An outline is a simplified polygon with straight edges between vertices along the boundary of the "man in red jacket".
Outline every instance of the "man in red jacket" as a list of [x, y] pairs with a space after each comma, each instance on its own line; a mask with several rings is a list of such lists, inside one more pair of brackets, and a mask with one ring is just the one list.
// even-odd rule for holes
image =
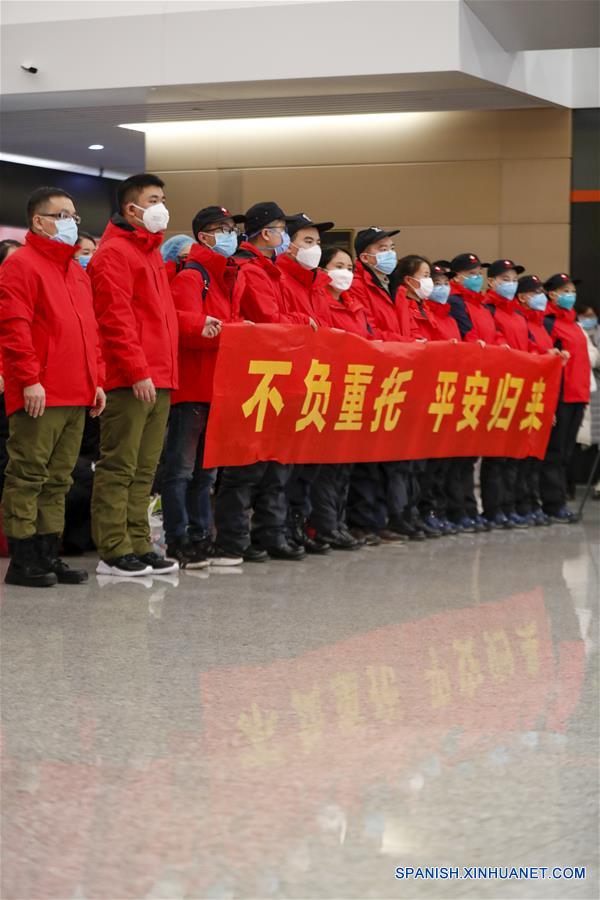
[[221, 324], [240, 320], [232, 305], [232, 295], [237, 269], [231, 258], [237, 248], [236, 223], [243, 222], [244, 216], [232, 215], [225, 207], [211, 206], [198, 211], [191, 224], [196, 241], [189, 250], [184, 267], [170, 284], [179, 322], [179, 388], [172, 393], [162, 481], [162, 510], [168, 554], [177, 559], [182, 567], [200, 568], [208, 565], [208, 551], [212, 542], [211, 490], [216, 480], [217, 468], [203, 469], [204, 441], [212, 393], [212, 388]]
[[[287, 251], [278, 257], [277, 264], [284, 276], [282, 282], [284, 305], [287, 311], [306, 315], [320, 326], [332, 326], [327, 287], [330, 283], [330, 277], [318, 267], [321, 257], [321, 234], [333, 228], [334, 222], [314, 223], [304, 212], [287, 220], [287, 230], [290, 241]], [[303, 546], [308, 553], [320, 554], [329, 552], [330, 547], [326, 542], [308, 537], [305, 526], [311, 514], [310, 489], [317, 478], [321, 468], [320, 464], [295, 464], [286, 487], [289, 508], [290, 530], [293, 542]]]
[[[217, 533], [212, 562], [218, 565], [240, 565], [243, 561], [263, 562], [270, 556], [277, 559], [295, 561], [305, 558], [305, 549], [289, 542], [287, 535], [287, 504], [285, 490], [291, 466], [272, 461], [260, 461], [249, 466], [232, 466], [223, 468], [215, 505], [215, 521]], [[275, 264], [275, 259], [288, 248], [289, 238], [286, 228], [289, 219], [275, 202], [269, 201], [255, 204], [245, 214], [246, 240], [242, 242], [234, 258], [239, 270], [233, 296], [234, 306], [245, 320], [257, 323], [306, 324], [316, 328], [316, 323], [307, 313], [285, 312], [282, 286], [283, 274]], [[252, 535], [250, 531], [250, 512], [253, 508]]]
[[[408, 304], [405, 299], [399, 306], [396, 302], [396, 284], [390, 281], [390, 276], [396, 267], [397, 259], [393, 238], [400, 230], [387, 231], [374, 226], [357, 232], [354, 244], [356, 259], [353, 282], [347, 294], [350, 303], [360, 304], [366, 309], [374, 339], [401, 342], [407, 342], [420, 337], [418, 330], [412, 325]], [[405, 519], [409, 504], [408, 484], [413, 475], [410, 461], [388, 461], [380, 463], [358, 463], [353, 467], [348, 502], [348, 520], [355, 536], [369, 544], [378, 544], [383, 540], [396, 542], [417, 537], [417, 531]]]
[[92, 505], [92, 533], [101, 558], [96, 572], [106, 575], [134, 576], [167, 573], [178, 568], [177, 562], [165, 559], [153, 551], [147, 513], [151, 489], [162, 447], [170, 403], [170, 391], [177, 386], [178, 323], [167, 276], [159, 248], [169, 218], [161, 179], [151, 174], [139, 174], [126, 179], [119, 187], [117, 195], [119, 212], [109, 222], [88, 269], [91, 279], [106, 371], [107, 407], [102, 421], [100, 455], [96, 468]]
[[549, 278], [544, 285], [549, 301], [544, 323], [555, 347], [568, 356], [564, 369], [560, 395], [556, 413], [556, 423], [553, 427], [540, 474], [540, 488], [544, 512], [551, 517], [552, 521], [561, 524], [570, 524], [576, 521], [576, 516], [567, 508], [567, 470], [575, 448], [577, 435], [583, 416], [585, 407], [590, 398], [591, 368], [585, 332], [577, 323], [575, 309], [577, 282], [566, 273], [557, 273]]
[[[517, 312], [518, 305], [515, 299], [518, 286], [518, 276], [524, 272], [524, 266], [516, 264], [511, 259], [498, 259], [488, 266], [488, 289], [484, 296], [484, 305], [493, 316], [497, 334], [497, 341], [517, 350], [527, 352], [532, 348], [527, 323]], [[520, 467], [524, 461], [507, 457], [487, 457], [482, 460], [481, 473], [481, 492], [484, 517], [489, 521], [504, 525], [506, 521], [518, 529], [528, 528], [530, 521], [516, 511], [517, 489]]]
[[81, 445], [86, 407], [91, 407], [94, 417], [102, 413], [105, 403], [97, 331], [90, 283], [82, 267], [74, 261], [79, 223], [72, 197], [61, 189], [48, 187], [35, 190], [27, 205], [28, 230], [25, 246], [3, 264], [0, 276], [0, 337], [4, 367], [6, 410], [9, 417], [8, 463], [3, 495], [4, 523], [12, 559], [6, 575], [6, 583], [36, 587], [59, 583], [76, 584], [87, 580], [87, 571], [70, 569], [58, 556], [60, 538], [64, 525], [65, 497], [72, 482], [71, 476]]

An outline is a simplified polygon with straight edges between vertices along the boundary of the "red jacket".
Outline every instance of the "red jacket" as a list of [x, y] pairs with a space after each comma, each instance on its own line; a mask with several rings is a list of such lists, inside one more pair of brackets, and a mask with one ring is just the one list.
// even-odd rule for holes
[[548, 303], [548, 313], [545, 318], [544, 324], [553, 341], [555, 347], [569, 352], [570, 356], [563, 370], [563, 382], [561, 398], [565, 403], [588, 403], [590, 398], [590, 375], [591, 369], [586, 336], [583, 330], [576, 322], [576, 314], [574, 310], [565, 310], [552, 303]]
[[526, 322], [528, 327], [530, 343], [530, 352], [543, 353], [550, 351], [554, 347], [554, 343], [544, 324], [545, 312], [531, 309], [523, 306], [519, 306], [517, 312]]
[[160, 233], [152, 234], [144, 229], [130, 226], [119, 216], [115, 216], [108, 224], [87, 270], [91, 278], [103, 353], [106, 364], [106, 385], [108, 390], [131, 386], [142, 379], [151, 378], [156, 388], [177, 388], [177, 362], [178, 329], [176, 313], [164, 264], [158, 249], [163, 237]]
[[370, 325], [366, 309], [359, 301], [350, 297], [347, 292], [341, 294], [338, 301], [328, 290], [329, 302], [329, 313], [332, 327], [355, 334], [369, 340], [374, 339], [373, 330]]
[[28, 232], [25, 246], [6, 260], [0, 269], [0, 339], [4, 366], [6, 415], [23, 408], [23, 388], [40, 382], [46, 390], [46, 406], [94, 406], [97, 386], [103, 383], [103, 366], [99, 350], [98, 331], [93, 308], [91, 284], [83, 268], [73, 257], [77, 248]]
[[177, 313], [179, 329], [179, 389], [173, 392], [171, 400], [173, 404], [184, 402], [210, 402], [212, 398], [212, 388], [219, 338], [204, 338], [201, 333], [208, 315], [216, 317], [225, 323], [239, 321], [239, 311], [234, 310], [231, 299], [237, 270], [235, 264], [216, 252], [201, 244], [196, 243], [191, 248], [186, 262], [200, 263], [207, 272], [209, 279], [209, 289], [205, 291], [205, 280], [201, 272], [192, 268], [183, 268], [170, 284]]
[[287, 313], [298, 313], [314, 319], [319, 326], [331, 326], [331, 320], [329, 309], [329, 293], [326, 286], [331, 283], [328, 275], [321, 269], [307, 270], [288, 254], [284, 253], [277, 258], [276, 264], [283, 274], [282, 284], [285, 309]]
[[282, 270], [248, 242], [241, 242], [234, 260], [239, 268], [233, 296], [233, 306], [240, 311], [242, 318], [257, 323], [296, 324], [309, 324], [309, 316], [304, 313], [286, 311], [282, 288], [283, 277]]
[[420, 336], [411, 319], [407, 303], [402, 299], [398, 307], [390, 295], [377, 281], [374, 273], [359, 260], [355, 264], [353, 283], [347, 293], [353, 304], [360, 304], [367, 311], [374, 338], [400, 342], [409, 342]]
[[457, 323], [462, 337], [466, 342], [474, 342], [482, 339], [486, 344], [498, 345], [505, 342], [500, 336], [497, 331], [493, 315], [485, 306], [485, 298], [482, 293], [474, 292], [464, 287], [460, 282], [451, 281], [451, 293], [449, 297], [450, 313]]
[[484, 297], [484, 302], [493, 315], [500, 343], [505, 343], [513, 349], [530, 352], [534, 349], [534, 345], [530, 337], [527, 322], [518, 312], [518, 302], [514, 300], [507, 300], [493, 290], [488, 290]]
[[434, 301], [424, 301], [420, 305], [416, 300], [407, 300], [414, 324], [419, 330], [420, 335], [430, 341], [450, 341], [454, 340], [461, 341], [461, 336], [457, 323], [450, 315], [450, 308], [448, 304], [441, 304]]

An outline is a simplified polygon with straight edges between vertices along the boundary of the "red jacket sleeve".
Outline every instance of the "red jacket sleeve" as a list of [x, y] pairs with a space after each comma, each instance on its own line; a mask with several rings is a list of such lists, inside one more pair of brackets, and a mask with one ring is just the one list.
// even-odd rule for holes
[[118, 360], [118, 365], [126, 380], [131, 385], [139, 381], [150, 377], [150, 370], [142, 347], [140, 343], [137, 324], [131, 301], [133, 294], [133, 276], [125, 256], [117, 248], [111, 247], [97, 253], [88, 271], [91, 277], [94, 297], [94, 306], [102, 344], [110, 347], [110, 356]]
[[36, 275], [15, 259], [8, 266], [5, 262], [0, 280], [0, 339], [4, 369], [25, 387], [38, 383], [41, 375], [41, 364], [33, 343], [31, 324], [34, 314], [34, 299], [37, 293]]
[[257, 267], [247, 263], [240, 269], [235, 286], [232, 301], [234, 308], [239, 308], [243, 319], [247, 319], [257, 324], [263, 323], [280, 324], [309, 324], [309, 316], [299, 313], [282, 311], [276, 294], [268, 280]]
[[212, 349], [213, 340], [202, 337], [202, 330], [206, 323], [207, 316], [203, 309], [202, 298], [202, 293], [204, 282], [200, 274], [189, 268], [179, 273], [171, 283], [171, 288], [179, 325], [179, 341], [181, 346], [188, 349]]

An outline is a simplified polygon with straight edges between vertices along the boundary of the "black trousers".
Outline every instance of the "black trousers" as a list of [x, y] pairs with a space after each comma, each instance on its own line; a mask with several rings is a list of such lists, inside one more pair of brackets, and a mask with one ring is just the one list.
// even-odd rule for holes
[[311, 494], [312, 486], [318, 477], [321, 469], [321, 464], [294, 464], [291, 468], [291, 472], [286, 487], [286, 492], [288, 500], [289, 514], [292, 519], [299, 518], [303, 520], [308, 519], [311, 513]]
[[216, 546], [223, 552], [242, 553], [253, 543], [263, 548], [279, 546], [286, 541], [287, 516], [287, 499], [285, 489], [290, 474], [291, 466], [272, 461], [255, 463], [248, 466], [223, 468], [215, 503]]
[[516, 500], [519, 469], [522, 461], [513, 458], [501, 457], [489, 457], [482, 460], [481, 471], [481, 493], [484, 516], [490, 520], [500, 513], [508, 516], [516, 511]]
[[548, 514], [554, 514], [567, 504], [567, 470], [575, 448], [577, 434], [583, 418], [585, 403], [566, 403], [560, 400], [556, 412], [556, 423], [552, 429], [545, 457], [540, 470], [540, 492], [544, 511]]
[[328, 534], [342, 527], [346, 527], [346, 518], [348, 498], [352, 468], [352, 464], [338, 463], [339, 464], [321, 464], [319, 472], [312, 484], [311, 491], [311, 499], [312, 511], [310, 515], [310, 522], [318, 534]]
[[526, 515], [533, 512], [534, 513], [541, 508], [540, 489], [540, 473], [542, 464], [542, 460], [532, 457], [519, 460], [516, 489], [516, 511], [521, 515]]
[[477, 458], [469, 457], [455, 457], [450, 460], [446, 477], [445, 488], [447, 503], [447, 517], [454, 522], [458, 522], [463, 518], [468, 517], [472, 518], [478, 515], [478, 510], [474, 485], [474, 470]]
[[411, 464], [404, 461], [377, 463], [357, 463], [353, 467], [348, 498], [348, 521], [351, 526], [367, 531], [378, 531], [390, 524], [398, 524], [404, 520], [409, 502], [408, 489], [408, 479]]
[[431, 514], [445, 519], [447, 515], [448, 500], [446, 489], [446, 482], [451, 462], [451, 459], [429, 459], [425, 462], [425, 466], [420, 478], [420, 490], [421, 494], [418, 505], [420, 516], [425, 519]]

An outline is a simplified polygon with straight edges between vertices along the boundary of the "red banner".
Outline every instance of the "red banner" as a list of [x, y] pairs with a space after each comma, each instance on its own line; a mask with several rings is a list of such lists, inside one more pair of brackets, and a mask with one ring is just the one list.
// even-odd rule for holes
[[223, 327], [214, 378], [213, 399], [208, 426], [204, 462], [205, 466], [242, 465], [269, 459], [295, 463], [376, 461], [461, 456], [544, 457], [560, 386], [561, 362], [555, 357], [474, 344], [370, 342], [351, 334], [324, 329], [314, 332], [306, 326], [234, 325]]

